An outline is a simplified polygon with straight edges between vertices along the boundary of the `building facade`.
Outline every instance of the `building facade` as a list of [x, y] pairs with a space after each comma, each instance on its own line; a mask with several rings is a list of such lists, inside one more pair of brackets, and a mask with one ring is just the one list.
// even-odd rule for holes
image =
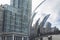
[[3, 22], [3, 18], [4, 8], [1, 4], [0, 7], [0, 33], [2, 32]]
[[29, 0], [11, 0], [11, 4], [9, 5], [4, 5], [4, 11], [3, 22], [3, 26], [1, 35], [0, 39], [1, 37], [1, 40], [29, 40], [29, 36], [30, 28], [29, 24], [30, 24], [31, 10], [31, 2], [33, 1]]
[[47, 33], [51, 32], [51, 25], [52, 25], [49, 21], [48, 23], [47, 21], [46, 26], [45, 32]]
[[4, 8], [1, 4], [0, 6], [0, 40], [2, 40], [2, 36], [1, 36], [3, 28], [3, 24], [4, 18]]

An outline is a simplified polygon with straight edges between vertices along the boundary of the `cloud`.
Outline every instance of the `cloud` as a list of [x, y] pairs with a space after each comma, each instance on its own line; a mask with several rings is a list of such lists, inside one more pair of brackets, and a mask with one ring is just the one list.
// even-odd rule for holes
[[60, 0], [57, 1], [59, 2], [56, 2], [56, 4], [54, 8], [57, 12], [57, 16], [58, 15], [56, 19], [57, 19], [55, 25], [57, 25], [57, 26], [60, 30]]
[[0, 5], [3, 4], [4, 5], [5, 4], [9, 4], [10, 6], [10, 0], [0, 0]]

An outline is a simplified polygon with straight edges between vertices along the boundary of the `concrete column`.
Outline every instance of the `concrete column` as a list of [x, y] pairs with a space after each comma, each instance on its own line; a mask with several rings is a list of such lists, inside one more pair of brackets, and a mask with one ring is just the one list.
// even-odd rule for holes
[[3, 36], [2, 38], [1, 36], [1, 40], [7, 40], [7, 36]]
[[0, 40], [2, 40], [2, 37], [0, 35]]
[[22, 37], [22, 40], [24, 40], [24, 37]]
[[5, 36], [2, 36], [2, 40], [5, 40]]
[[14, 40], [14, 35], [13, 33], [12, 38]]
[[5, 36], [5, 40], [7, 40], [7, 36]]

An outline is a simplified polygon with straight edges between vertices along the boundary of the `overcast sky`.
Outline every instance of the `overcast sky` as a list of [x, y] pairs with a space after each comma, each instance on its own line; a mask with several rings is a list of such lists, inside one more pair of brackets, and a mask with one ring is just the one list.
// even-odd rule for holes
[[[44, 16], [46, 16], [47, 14], [51, 14], [49, 18], [47, 21], [48, 21], [52, 23], [52, 27], [57, 26], [57, 28], [60, 28], [60, 17], [59, 17], [60, 16], [60, 12], [59, 11], [60, 11], [60, 0], [46, 0], [46, 2], [43, 3], [37, 10], [36, 12], [38, 12], [38, 14], [36, 15], [36, 18], [34, 20], [37, 20], [40, 17], [40, 20], [42, 20]], [[36, 5], [38, 5], [40, 3], [40, 1], [38, 1], [37, 0], [35, 1], [33, 0], [34, 1], [33, 3], [33, 9], [34, 9], [34, 7], [36, 7]], [[35, 4], [37, 4], [35, 5]], [[35, 2], [35, 3], [34, 2]], [[37, 2], [37, 3], [36, 3]], [[36, 18], [37, 18], [37, 19]]]
[[10, 4], [10, 0], [0, 0], [0, 5], [3, 4], [3, 5], [6, 4]]
[[[60, 9], [60, 5], [58, 4], [60, 4], [60, 0], [47, 0], [36, 10], [37, 14], [36, 17], [34, 19], [33, 25], [37, 19], [40, 18], [40, 22], [43, 18], [43, 17], [47, 15], [47, 14], [51, 14], [51, 15], [48, 20], [48, 21], [52, 23], [52, 27], [57, 26], [59, 29], [60, 27], [60, 11], [59, 13]], [[44, 0], [32, 0], [32, 12], [38, 4], [42, 1]], [[10, 4], [10, 0], [0, 0], [0, 4], [4, 4], [2, 5], [6, 4]]]

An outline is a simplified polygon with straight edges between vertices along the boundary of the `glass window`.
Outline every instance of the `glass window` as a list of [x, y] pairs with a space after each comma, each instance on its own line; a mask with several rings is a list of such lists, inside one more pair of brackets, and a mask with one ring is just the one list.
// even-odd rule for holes
[[12, 40], [12, 36], [7, 36], [7, 39], [5, 40]]
[[18, 0], [18, 8], [20, 8], [20, 0]]
[[24, 40], [27, 40], [27, 37], [24, 37]]
[[11, 25], [15, 25], [15, 21], [13, 20], [11, 20]]
[[15, 36], [14, 40], [22, 40], [22, 38], [23, 37]]
[[20, 30], [21, 29], [17, 28], [16, 27], [15, 32], [20, 32]]
[[13, 7], [15, 7], [15, 0], [13, 0]]
[[23, 33], [28, 33], [29, 29], [25, 27], [23, 27], [22, 30]]
[[28, 22], [28, 17], [24, 17], [24, 18], [23, 22], [26, 23]]
[[10, 29], [10, 25], [8, 24], [6, 25], [7, 29]]
[[15, 28], [14, 31], [17, 32], [21, 32], [21, 28]]

